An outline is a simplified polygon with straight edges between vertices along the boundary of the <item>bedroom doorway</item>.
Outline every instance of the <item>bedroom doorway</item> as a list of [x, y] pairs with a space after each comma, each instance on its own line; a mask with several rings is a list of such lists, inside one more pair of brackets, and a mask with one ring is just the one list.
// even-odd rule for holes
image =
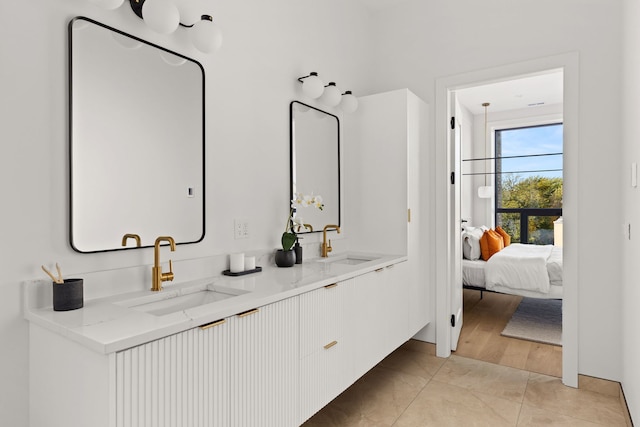
[[[455, 280], [461, 270], [462, 257], [455, 257], [456, 239], [460, 240], [460, 223], [454, 224], [456, 216], [452, 209], [462, 209], [464, 202], [457, 204], [453, 200], [456, 196], [455, 186], [463, 185], [463, 179], [442, 179], [460, 168], [451, 155], [455, 138], [450, 131], [452, 127], [448, 115], [454, 94], [490, 85], [511, 83], [519, 80], [536, 77], [545, 78], [559, 72], [563, 87], [560, 97], [563, 101], [559, 111], [560, 121], [564, 123], [564, 157], [562, 163], [565, 180], [562, 212], [564, 229], [563, 261], [564, 267], [562, 272], [564, 301], [562, 312], [562, 376], [564, 384], [577, 388], [577, 260], [575, 255], [577, 244], [577, 205], [578, 183], [575, 179], [577, 172], [578, 67], [577, 54], [568, 54], [508, 66], [439, 79], [436, 84], [436, 135], [439, 140], [447, 140], [446, 144], [436, 144], [436, 197], [447, 208], [446, 212], [437, 211], [436, 226], [441, 231], [438, 237], [439, 246], [447, 248], [441, 260], [436, 263], [447, 267], [436, 270], [436, 328], [437, 354], [446, 358], [456, 346], [448, 329], [453, 326], [453, 310], [466, 299], [467, 306], [473, 305], [473, 291], [457, 292], [463, 285]], [[495, 205], [488, 203], [477, 203], [471, 214], [466, 215], [478, 225], [485, 225], [492, 229], [496, 224]], [[526, 114], [518, 117], [502, 113], [507, 126], [527, 121]], [[497, 304], [500, 299], [521, 298], [508, 295], [493, 294], [485, 303]], [[464, 120], [470, 123], [478, 120], [476, 114], [463, 115], [461, 133], [465, 134]], [[545, 120], [559, 120], [553, 117], [553, 108], [549, 107], [536, 120], [545, 115]], [[520, 305], [516, 300], [504, 302], [506, 306]], [[470, 325], [478, 315], [467, 314]], [[512, 101], [518, 103], [518, 93], [511, 93]], [[528, 107], [543, 110], [544, 104]], [[460, 320], [464, 329], [464, 310]], [[475, 103], [481, 107], [487, 99]], [[468, 126], [466, 132], [473, 132], [473, 126]], [[493, 153], [484, 153], [486, 158], [491, 158]], [[467, 219], [462, 211], [462, 219]]]

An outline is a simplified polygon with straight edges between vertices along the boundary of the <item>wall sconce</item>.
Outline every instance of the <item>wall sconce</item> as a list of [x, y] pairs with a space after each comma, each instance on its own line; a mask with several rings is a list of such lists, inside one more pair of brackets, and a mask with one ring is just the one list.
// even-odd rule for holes
[[302, 89], [304, 94], [309, 97], [313, 99], [319, 98], [322, 94], [324, 90], [324, 84], [316, 72], [312, 72], [307, 76], [299, 77], [298, 80], [302, 85]]
[[[172, 34], [179, 26], [190, 28], [189, 37], [195, 48], [204, 53], [209, 53], [219, 49], [222, 43], [222, 33], [218, 26], [214, 23], [211, 15], [201, 15], [196, 9], [198, 4], [193, 0], [129, 0], [131, 8], [135, 14], [139, 17], [153, 30], [162, 34]], [[121, 6], [125, 0], [89, 0], [106, 9], [115, 9]]]
[[322, 104], [331, 107], [335, 107], [340, 103], [341, 99], [341, 94], [335, 83], [336, 82], [331, 82], [325, 86], [324, 85], [324, 90], [319, 100]]
[[357, 98], [353, 95], [351, 91], [347, 91], [342, 94], [342, 99], [340, 105], [343, 111], [347, 113], [352, 113], [356, 111], [358, 107], [358, 102]]
[[345, 112], [350, 113], [354, 112], [358, 107], [358, 103], [357, 99], [350, 90], [343, 93], [338, 89], [335, 82], [330, 82], [326, 86], [319, 77], [317, 72], [311, 72], [309, 75], [300, 77], [297, 79], [302, 85], [303, 94], [313, 99], [318, 99], [323, 104], [330, 107], [340, 106]]

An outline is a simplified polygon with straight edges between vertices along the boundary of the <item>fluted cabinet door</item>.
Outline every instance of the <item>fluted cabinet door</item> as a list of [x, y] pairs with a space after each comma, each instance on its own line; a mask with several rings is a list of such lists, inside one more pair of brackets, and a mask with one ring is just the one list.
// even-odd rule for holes
[[239, 427], [285, 427], [298, 425], [298, 378], [299, 354], [298, 325], [299, 318], [298, 297], [294, 297], [240, 314], [231, 319], [233, 323], [233, 333], [230, 339], [231, 358], [230, 381], [230, 426]]
[[327, 404], [355, 381], [353, 365], [353, 347], [352, 318], [353, 300], [352, 293], [354, 280], [352, 279], [312, 291], [300, 296], [300, 342], [301, 346], [300, 385], [301, 423]]
[[117, 353], [116, 358], [116, 411], [118, 427], [220, 427], [229, 425], [228, 401], [229, 383], [229, 360], [228, 355], [229, 323], [221, 321], [170, 336]]

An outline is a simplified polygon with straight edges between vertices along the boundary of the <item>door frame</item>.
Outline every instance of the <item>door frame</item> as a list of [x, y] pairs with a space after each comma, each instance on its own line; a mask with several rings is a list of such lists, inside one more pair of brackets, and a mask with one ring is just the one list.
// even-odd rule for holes
[[[436, 79], [435, 89], [435, 158], [433, 164], [436, 176], [434, 205], [447, 208], [435, 210], [435, 245], [439, 248], [452, 248], [449, 241], [451, 218], [449, 199], [449, 164], [447, 160], [450, 151], [448, 135], [449, 129], [449, 112], [447, 108], [450, 92], [474, 86], [508, 80], [520, 77], [546, 73], [553, 70], [562, 70], [564, 83], [563, 124], [564, 133], [563, 140], [563, 223], [563, 344], [562, 381], [566, 386], [578, 387], [578, 285], [579, 281], [578, 260], [579, 237], [578, 232], [578, 203], [580, 183], [578, 179], [579, 139], [579, 56], [577, 52], [573, 52]], [[451, 300], [451, 286], [455, 277], [454, 255], [451, 249], [435, 251], [436, 281], [436, 354], [440, 357], [448, 357], [451, 353], [450, 314]], [[458, 178], [457, 185], [461, 182]]]

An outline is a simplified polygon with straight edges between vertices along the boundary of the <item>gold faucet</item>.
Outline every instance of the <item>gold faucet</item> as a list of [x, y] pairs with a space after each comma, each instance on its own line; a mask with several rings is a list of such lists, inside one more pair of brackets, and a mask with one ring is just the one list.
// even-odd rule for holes
[[130, 237], [134, 239], [136, 243], [136, 247], [141, 247], [141, 239], [139, 235], [131, 233], [126, 233], [122, 238], [122, 245], [123, 247], [127, 246], [127, 241]]
[[163, 273], [160, 263], [160, 244], [163, 240], [170, 244], [171, 251], [175, 251], [175, 242], [173, 238], [169, 236], [160, 236], [155, 240], [154, 251], [154, 266], [152, 269], [152, 284], [151, 291], [162, 291], [162, 282], [167, 281], [172, 281], [174, 278], [174, 274], [172, 270], [172, 261], [169, 260], [169, 273]]
[[327, 245], [327, 230], [331, 228], [336, 230], [339, 235], [340, 231], [341, 233], [339, 225], [326, 225], [323, 229], [323, 241], [321, 249], [321, 256], [324, 257], [328, 257], [328, 253], [332, 251], [331, 241], [329, 240]]

